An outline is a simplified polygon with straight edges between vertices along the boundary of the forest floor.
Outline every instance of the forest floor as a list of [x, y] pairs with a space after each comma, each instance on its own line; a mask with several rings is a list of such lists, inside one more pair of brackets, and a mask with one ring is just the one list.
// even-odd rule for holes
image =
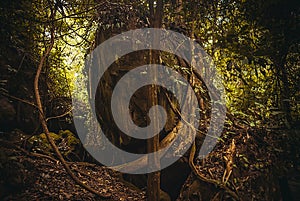
[[[94, 194], [87, 191], [75, 183], [67, 173], [61, 163], [57, 160], [45, 155], [29, 153], [25, 154], [24, 150], [17, 148], [11, 144], [1, 141], [1, 148], [10, 158], [12, 162], [8, 163], [9, 167], [3, 167], [6, 172], [2, 171], [1, 173], [4, 180], [0, 185], [0, 200], [14, 200], [18, 201], [39, 200], [75, 200], [94, 201], [103, 200], [103, 199]], [[107, 194], [107, 193], [111, 194], [110, 198], [105, 200], [131, 201], [140, 200], [145, 200], [145, 192], [137, 189], [129, 185], [120, 178], [120, 175], [105, 167], [94, 164], [83, 162], [73, 162], [69, 165], [73, 171], [81, 181], [95, 189], [101, 193]]]
[[[241, 200], [282, 200], [283, 194], [287, 193], [293, 196], [295, 201], [299, 198], [300, 181], [299, 130], [290, 132], [282, 131], [270, 131], [242, 129], [236, 131], [234, 135], [223, 137], [223, 141], [217, 145], [212, 153], [204, 160], [195, 160], [195, 166], [200, 176], [192, 172], [183, 186], [177, 200], [229, 200], [228, 189], [235, 191]], [[1, 151], [0, 156], [0, 200], [88, 200], [102, 200], [104, 199], [87, 191], [75, 183], [67, 173], [61, 163], [52, 157], [27, 151], [11, 141], [0, 140]], [[136, 200], [146, 200], [146, 193], [122, 179], [121, 175], [105, 167], [85, 162], [69, 162], [70, 167], [79, 179], [101, 193], [107, 193], [111, 194], [110, 198], [105, 200], [131, 201]]]

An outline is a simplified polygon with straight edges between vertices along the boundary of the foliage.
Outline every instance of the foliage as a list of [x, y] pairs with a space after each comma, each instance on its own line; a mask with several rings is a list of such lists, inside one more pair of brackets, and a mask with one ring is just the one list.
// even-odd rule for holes
[[[261, 1], [248, 0], [242, 1], [233, 0], [204, 2], [199, 0], [181, 2], [179, 6], [166, 1], [165, 7], [164, 24], [165, 28], [181, 32], [197, 40], [213, 58], [223, 78], [227, 93], [227, 105], [230, 111], [237, 116], [248, 120], [250, 125], [260, 125], [267, 121], [279, 111], [284, 112], [284, 103], [289, 101], [293, 121], [299, 119], [299, 86], [298, 82], [299, 74], [299, 22], [299, 2], [294, 0], [286, 1], [275, 0]], [[55, 2], [56, 15], [54, 23], [56, 28], [56, 38], [55, 45], [44, 70], [46, 74], [46, 86], [49, 100], [56, 97], [70, 97], [74, 84], [74, 78], [83, 76], [82, 71], [85, 55], [92, 49], [97, 30], [117, 29], [123, 26], [130, 28], [127, 18], [135, 18], [140, 17], [141, 22], [139, 26], [144, 26], [148, 20], [147, 5], [146, 1], [116, 1], [106, 2], [89, 0], [84, 2], [67, 0]], [[50, 10], [48, 1], [15, 1], [11, 3], [4, 1], [1, 4], [1, 43], [5, 45], [1, 47], [1, 55], [12, 61], [14, 55], [7, 55], [7, 51], [13, 53], [9, 48], [14, 47], [25, 55], [25, 66], [35, 66], [35, 62], [43, 52], [49, 41], [49, 26], [51, 22], [48, 18]], [[12, 68], [20, 71], [17, 63]], [[81, 98], [81, 94], [73, 94]]]
[[[209, 1], [195, 0], [187, 1], [178, 0], [174, 1], [164, 1], [164, 12], [163, 27], [182, 33], [196, 40], [214, 60], [225, 86], [228, 112], [227, 117], [234, 115], [233, 121], [239, 121], [252, 127], [274, 127], [285, 126], [289, 128], [300, 121], [300, 103], [299, 22], [299, 0], [267, 0], [263, 1], [249, 0], [237, 0]], [[3, 111], [0, 116], [1, 125], [6, 125], [4, 120], [11, 116], [11, 121], [18, 120], [23, 116], [30, 116], [27, 111], [38, 111], [31, 108], [33, 97], [33, 80], [38, 62], [49, 44], [51, 26], [55, 26], [55, 37], [54, 46], [44, 65], [40, 85], [48, 123], [63, 117], [67, 109], [62, 101], [56, 104], [55, 100], [66, 100], [66, 104], [70, 104], [70, 96], [78, 98], [82, 108], [86, 108], [89, 100], [83, 100], [85, 90], [78, 94], [72, 94], [75, 78], [86, 79], [87, 72], [84, 68], [84, 58], [100, 43], [112, 36], [131, 29], [148, 27], [150, 23], [149, 2], [141, 1], [64, 0], [46, 1], [42, 0], [10, 1], [1, 1], [0, 8], [0, 68], [0, 90], [7, 96], [30, 105], [30, 109], [24, 110], [20, 109], [20, 104], [11, 104], [8, 100], [6, 105], [1, 105]], [[228, 181], [247, 189], [242, 179], [248, 171], [250, 177], [259, 172], [271, 175], [269, 171], [276, 148], [271, 147], [274, 133], [261, 132], [257, 129], [252, 133], [248, 127], [235, 130], [236, 122], [227, 122], [228, 130], [225, 131], [218, 146], [226, 146], [233, 138], [237, 140], [237, 153], [226, 153], [224, 148], [216, 151], [210, 157], [215, 160], [207, 161], [214, 169], [232, 166], [234, 156], [233, 172], [239, 174], [230, 181], [230, 174], [223, 176], [224, 187]], [[80, 141], [72, 132], [65, 130], [58, 133], [50, 133], [62, 154], [69, 159], [74, 156]], [[51, 155], [53, 153], [44, 133], [29, 138], [30, 147], [34, 151]], [[164, 63], [189, 78], [193, 76], [189, 66], [181, 64], [175, 57], [162, 53], [160, 58]], [[198, 95], [208, 95], [203, 82], [195, 81], [193, 86]], [[10, 156], [0, 152], [0, 157], [4, 162], [0, 164], [0, 169], [9, 169], [9, 166], [5, 167]], [[91, 119], [87, 114], [82, 121], [92, 132], [96, 129], [89, 126]], [[51, 8], [55, 9], [54, 21], [49, 19]], [[298, 138], [288, 133], [291, 141]], [[178, 82], [175, 87], [179, 90], [182, 83]], [[169, 116], [176, 120], [177, 112]], [[124, 139], [120, 137], [120, 144], [126, 144]], [[102, 139], [92, 139], [95, 144]], [[108, 123], [104, 117], [101, 123]], [[223, 171], [219, 171], [219, 178], [221, 178]], [[215, 164], [210, 164], [211, 161], [219, 161]], [[206, 122], [209, 112], [205, 113]], [[219, 160], [213, 158], [219, 154]], [[51, 108], [51, 103], [58, 112]], [[210, 108], [206, 102], [205, 109]], [[225, 166], [219, 165], [222, 160]], [[291, 160], [297, 160], [298, 155]], [[140, 64], [139, 58], [135, 61]], [[0, 99], [4, 100], [1, 94]]]
[[[288, 119], [288, 121], [296, 120], [299, 116], [299, 107], [297, 91], [298, 82], [295, 78], [299, 76], [299, 23], [296, 22], [299, 18], [299, 4], [295, 1], [279, 1], [275, 0], [263, 1], [241, 1], [230, 0], [226, 1], [212, 1], [208, 2], [198, 1], [187, 1], [183, 2], [183, 8], [179, 13], [174, 11], [165, 15], [167, 25], [171, 28], [195, 38], [213, 58], [222, 76], [227, 93], [227, 106], [230, 112], [236, 116], [243, 119], [248, 124], [252, 126], [261, 126], [267, 123], [274, 124], [275, 122], [269, 122], [275, 116], [284, 114], [283, 122], [276, 122], [282, 125], [285, 125], [287, 119], [285, 117], [289, 111], [283, 103], [290, 102], [293, 113], [293, 119]], [[172, 11], [172, 7], [167, 9]], [[283, 69], [287, 68], [287, 72]]]

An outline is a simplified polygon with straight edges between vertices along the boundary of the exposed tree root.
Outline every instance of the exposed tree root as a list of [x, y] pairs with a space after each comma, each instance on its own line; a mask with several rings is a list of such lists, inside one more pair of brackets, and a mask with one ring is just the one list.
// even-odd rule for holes
[[[147, 159], [148, 159], [147, 155], [142, 157], [141, 157], [136, 160], [133, 161], [128, 163], [117, 166], [112, 167], [112, 169], [120, 171], [124, 170], [129, 171], [135, 171], [139, 169], [144, 168], [148, 163]], [[168, 150], [167, 146], [171, 147], [171, 144], [177, 136], [178, 132], [178, 131], [182, 126], [182, 122], [178, 122], [177, 126], [173, 128], [173, 129], [159, 144], [159, 149], [162, 149], [167, 148]]]
[[220, 181], [213, 179], [206, 178], [205, 176], [201, 174], [201, 173], [197, 168], [194, 163], [194, 158], [196, 150], [196, 148], [195, 141], [192, 146], [189, 158], [189, 164], [192, 170], [199, 180], [200, 179], [202, 181], [213, 184], [224, 190], [231, 196], [236, 200], [240, 200], [240, 199], [236, 192], [233, 191], [226, 186], [226, 184]]

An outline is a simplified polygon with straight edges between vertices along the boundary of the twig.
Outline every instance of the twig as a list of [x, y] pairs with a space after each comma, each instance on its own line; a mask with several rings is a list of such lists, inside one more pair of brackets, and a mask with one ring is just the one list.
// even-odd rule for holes
[[235, 140], [233, 139], [231, 144], [227, 151], [225, 152], [227, 152], [227, 156], [224, 157], [226, 161], [226, 166], [222, 179], [223, 183], [226, 184], [229, 179], [229, 178], [231, 175], [233, 167], [233, 163], [235, 151]]
[[71, 113], [71, 112], [73, 108], [72, 106], [71, 109], [70, 109], [66, 112], [62, 114], [57, 116], [51, 117], [45, 119], [46, 122], [52, 119], [55, 119], [63, 117], [70, 113]]
[[26, 56], [25, 52], [24, 54], [18, 68], [17, 73], [19, 72], [23, 64], [24, 60]]

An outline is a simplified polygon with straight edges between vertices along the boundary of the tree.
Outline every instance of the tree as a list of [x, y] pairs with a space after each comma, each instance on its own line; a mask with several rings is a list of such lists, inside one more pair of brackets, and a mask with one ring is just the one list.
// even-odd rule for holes
[[[163, 4], [163, 0], [156, 1], [156, 7], [153, 0], [149, 0], [150, 22], [150, 26], [154, 28], [162, 28], [163, 9], [164, 5]], [[148, 175], [147, 190], [148, 198], [149, 200], [158, 201], [160, 200], [160, 173], [158, 170], [157, 172], [149, 173]], [[153, 137], [147, 140], [147, 147], [148, 153], [157, 152], [159, 149], [159, 133]], [[158, 104], [158, 86], [151, 86], [149, 93], [150, 107]], [[159, 169], [160, 165], [160, 159], [157, 154], [153, 157], [148, 156], [148, 164], [155, 167]], [[160, 56], [157, 51], [150, 50], [150, 63], [155, 64], [159, 64]], [[154, 128], [157, 128], [158, 123], [158, 119], [155, 119], [150, 123], [154, 124]], [[160, 39], [156, 36], [154, 36], [154, 43], [159, 43]], [[151, 69], [153, 75], [157, 77], [157, 73], [155, 69]], [[149, 137], [153, 135], [152, 133], [149, 133]]]

